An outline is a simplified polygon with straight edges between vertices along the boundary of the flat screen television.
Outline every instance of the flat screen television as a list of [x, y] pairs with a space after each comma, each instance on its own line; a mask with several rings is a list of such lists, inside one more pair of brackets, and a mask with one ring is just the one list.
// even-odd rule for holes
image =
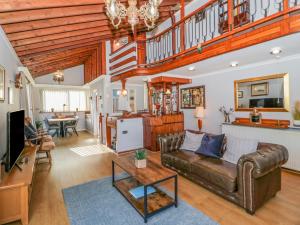
[[6, 161], [6, 165], [5, 167], [7, 172], [11, 170], [13, 166], [17, 163], [24, 148], [24, 120], [25, 114], [24, 110], [21, 110], [13, 112], [8, 112], [7, 115], [7, 146]]

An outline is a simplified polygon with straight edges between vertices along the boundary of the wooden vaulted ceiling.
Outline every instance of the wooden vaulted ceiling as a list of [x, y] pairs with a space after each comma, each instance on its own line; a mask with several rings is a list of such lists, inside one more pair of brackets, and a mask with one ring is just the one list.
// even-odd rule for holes
[[[125, 21], [117, 31], [112, 27], [105, 13], [105, 9], [104, 0], [6, 0], [0, 0], [0, 23], [20, 59], [23, 64], [28, 67], [33, 76], [36, 77], [54, 72], [59, 69], [64, 69], [83, 64], [87, 60], [95, 53], [99, 51], [100, 42], [108, 39], [115, 38], [131, 34], [131, 29]], [[170, 17], [170, 11], [180, 0], [164, 0], [159, 8], [160, 14], [159, 23]], [[141, 23], [138, 27], [138, 31], [146, 31], [145, 27]], [[139, 5], [143, 4], [146, 0], [139, 0]], [[121, 2], [127, 4], [127, 0], [121, 0]]]

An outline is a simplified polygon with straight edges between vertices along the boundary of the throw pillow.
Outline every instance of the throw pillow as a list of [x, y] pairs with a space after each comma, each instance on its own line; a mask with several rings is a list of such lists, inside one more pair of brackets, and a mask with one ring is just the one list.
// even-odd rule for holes
[[181, 147], [180, 146], [180, 150], [186, 150], [195, 152], [199, 147], [201, 144], [202, 139], [204, 135], [205, 134], [198, 134], [192, 133], [188, 131], [186, 131], [184, 141]]
[[222, 156], [222, 149], [223, 141], [225, 136], [224, 134], [220, 135], [213, 135], [205, 134], [205, 135], [202, 140], [200, 148], [196, 151], [197, 154], [201, 154], [203, 155], [212, 157], [217, 158], [221, 158]]
[[226, 161], [237, 165], [238, 161], [242, 155], [247, 154], [254, 152], [256, 152], [258, 145], [258, 140], [247, 139], [245, 138], [240, 138], [232, 136], [227, 136], [227, 149], [225, 153], [224, 154], [222, 159]]

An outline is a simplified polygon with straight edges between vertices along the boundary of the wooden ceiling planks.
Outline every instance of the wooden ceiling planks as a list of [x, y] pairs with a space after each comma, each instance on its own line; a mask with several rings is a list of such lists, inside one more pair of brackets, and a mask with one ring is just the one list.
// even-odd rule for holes
[[[42, 0], [0, 0], [0, 24], [24, 65], [28, 66], [33, 76], [40, 76], [58, 69], [63, 69], [67, 66], [78, 65], [78, 63], [85, 64], [87, 61], [95, 63], [96, 58], [99, 62], [103, 56], [101, 40], [102, 41], [132, 34], [131, 27], [126, 23], [122, 23], [119, 30], [115, 30], [105, 14], [105, 7], [104, 0]], [[169, 13], [172, 7], [178, 3], [178, 0], [164, 0], [159, 8], [160, 16], [159, 23], [169, 18]], [[146, 30], [142, 20], [138, 27], [138, 32], [143, 32]], [[121, 0], [122, 3], [128, 5], [127, 0]], [[141, 6], [146, 0], [138, 1]]]

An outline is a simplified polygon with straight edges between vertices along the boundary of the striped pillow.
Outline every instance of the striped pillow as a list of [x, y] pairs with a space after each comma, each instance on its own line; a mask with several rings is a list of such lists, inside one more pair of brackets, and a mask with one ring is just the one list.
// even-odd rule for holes
[[244, 138], [240, 138], [232, 136], [227, 136], [227, 149], [224, 154], [222, 158], [224, 160], [231, 163], [236, 164], [238, 163], [238, 161], [242, 155], [248, 154], [254, 152], [256, 152], [258, 145], [258, 140], [248, 139]]

